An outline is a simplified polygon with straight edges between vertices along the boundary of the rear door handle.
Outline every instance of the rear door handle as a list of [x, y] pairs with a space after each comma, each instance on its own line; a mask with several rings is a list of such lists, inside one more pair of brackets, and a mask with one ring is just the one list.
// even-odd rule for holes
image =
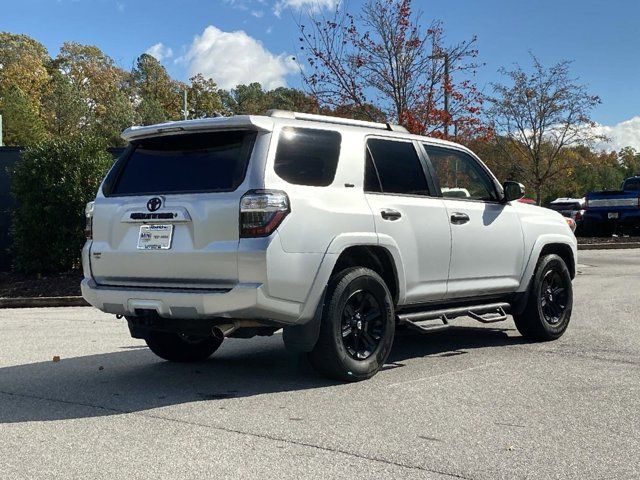
[[399, 211], [391, 209], [385, 209], [381, 211], [381, 215], [383, 219], [387, 220], [394, 221], [401, 218], [402, 215]]
[[456, 212], [451, 215], [450, 219], [452, 224], [454, 224], [459, 225], [464, 224], [470, 221], [470, 217], [467, 214], [459, 212]]

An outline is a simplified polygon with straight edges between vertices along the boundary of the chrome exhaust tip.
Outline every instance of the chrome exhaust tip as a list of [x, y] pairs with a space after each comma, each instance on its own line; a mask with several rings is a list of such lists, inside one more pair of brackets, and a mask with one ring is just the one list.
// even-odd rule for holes
[[212, 328], [212, 334], [216, 339], [221, 340], [228, 336], [239, 328], [238, 321], [230, 324], [217, 325]]

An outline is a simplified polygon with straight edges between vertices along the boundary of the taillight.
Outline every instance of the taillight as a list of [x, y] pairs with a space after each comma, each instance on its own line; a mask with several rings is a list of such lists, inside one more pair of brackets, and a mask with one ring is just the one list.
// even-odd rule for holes
[[290, 211], [289, 198], [285, 192], [274, 190], [251, 190], [244, 195], [240, 201], [240, 238], [262, 237], [270, 235], [280, 224]]
[[88, 202], [85, 207], [85, 221], [86, 219], [85, 228], [85, 236], [87, 240], [92, 239], [92, 226], [94, 206], [94, 202]]
[[584, 210], [580, 210], [578, 211], [577, 211], [575, 216], [575, 220], [578, 221], [582, 220], [583, 214], [584, 214]]

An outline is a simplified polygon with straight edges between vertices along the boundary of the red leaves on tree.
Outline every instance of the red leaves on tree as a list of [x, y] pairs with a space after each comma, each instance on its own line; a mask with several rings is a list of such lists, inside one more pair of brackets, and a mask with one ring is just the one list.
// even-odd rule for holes
[[308, 87], [323, 107], [335, 110], [348, 105], [347, 111], [357, 111], [359, 116], [374, 112], [377, 118], [381, 110], [390, 120], [401, 123], [414, 133], [460, 139], [484, 137], [492, 134], [480, 119], [482, 96], [472, 80], [478, 65], [477, 60], [476, 37], [451, 46], [445, 46], [443, 24], [435, 20], [425, 28], [420, 22], [421, 14], [412, 12], [411, 0], [369, 0], [356, 15], [337, 8], [331, 18], [311, 17], [311, 30], [300, 26], [301, 36], [312, 72], [303, 73]]

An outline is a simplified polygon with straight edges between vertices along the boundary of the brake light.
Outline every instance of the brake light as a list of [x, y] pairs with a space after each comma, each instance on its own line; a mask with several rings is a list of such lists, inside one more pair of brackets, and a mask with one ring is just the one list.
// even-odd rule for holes
[[575, 217], [575, 221], [579, 221], [582, 220], [583, 214], [584, 214], [584, 210], [579, 210], [578, 212], [577, 210]]
[[240, 238], [262, 237], [270, 235], [281, 223], [290, 211], [290, 205], [288, 196], [285, 192], [274, 190], [250, 190], [240, 199]]
[[94, 207], [94, 202], [88, 202], [85, 207], [85, 221], [86, 219], [85, 228], [85, 236], [87, 240], [92, 239], [92, 226]]

